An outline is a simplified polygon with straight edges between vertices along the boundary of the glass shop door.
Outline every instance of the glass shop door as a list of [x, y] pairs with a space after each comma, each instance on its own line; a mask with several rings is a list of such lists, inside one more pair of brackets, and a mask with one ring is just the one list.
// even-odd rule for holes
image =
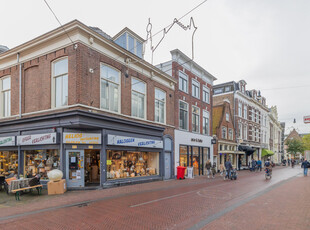
[[67, 157], [66, 161], [67, 163], [66, 174], [67, 186], [70, 187], [84, 187], [84, 150], [67, 150], [66, 153], [66, 157]]

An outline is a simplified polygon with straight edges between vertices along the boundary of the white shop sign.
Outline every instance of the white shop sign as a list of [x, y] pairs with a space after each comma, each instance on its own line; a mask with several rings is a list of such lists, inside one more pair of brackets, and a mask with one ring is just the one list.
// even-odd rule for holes
[[63, 133], [63, 143], [68, 144], [101, 144], [101, 134], [99, 133]]
[[113, 135], [108, 135], [108, 145], [127, 146], [138, 147], [157, 148], [163, 148], [163, 141], [159, 140], [148, 139], [132, 137], [121, 136]]
[[34, 145], [51, 144], [56, 144], [57, 140], [57, 133], [48, 133], [44, 134], [39, 134], [29, 135], [17, 136], [17, 145]]
[[5, 146], [15, 146], [15, 136], [12, 136], [8, 137], [0, 137], [0, 147]]

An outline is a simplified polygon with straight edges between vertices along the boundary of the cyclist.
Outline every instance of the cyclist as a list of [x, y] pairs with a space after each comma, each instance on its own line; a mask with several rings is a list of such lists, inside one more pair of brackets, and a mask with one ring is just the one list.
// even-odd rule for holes
[[266, 172], [269, 172], [271, 175], [272, 171], [272, 165], [270, 161], [270, 159], [269, 157], [265, 163], [265, 169], [269, 171]]

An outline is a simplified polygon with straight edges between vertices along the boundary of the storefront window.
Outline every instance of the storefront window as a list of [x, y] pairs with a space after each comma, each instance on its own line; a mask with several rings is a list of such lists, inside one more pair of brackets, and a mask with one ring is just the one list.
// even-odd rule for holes
[[180, 146], [179, 152], [180, 156], [180, 160], [179, 165], [185, 167], [189, 166], [188, 165], [187, 158], [188, 153], [187, 152], [187, 146]]
[[203, 173], [204, 171], [203, 175], [207, 175], [205, 164], [206, 164], [208, 159], [209, 159], [208, 156], [208, 148], [203, 148], [203, 163], [204, 161], [203, 169], [204, 169]]
[[199, 155], [199, 147], [193, 147], [193, 163], [192, 167], [193, 165], [194, 176], [200, 175], [199, 174], [199, 166], [200, 162]]
[[1, 175], [7, 176], [11, 174], [17, 175], [18, 169], [18, 156], [17, 151], [0, 151], [0, 175]]
[[123, 151], [107, 150], [107, 179], [116, 179], [134, 177], [151, 176], [155, 175], [159, 175], [159, 152], [139, 152]]
[[38, 174], [40, 174], [41, 178], [41, 180], [48, 180], [47, 173], [50, 171], [54, 169], [59, 169], [60, 167], [60, 163], [59, 150], [30, 150], [28, 151], [24, 151], [25, 161], [24, 173], [25, 177], [30, 178]]

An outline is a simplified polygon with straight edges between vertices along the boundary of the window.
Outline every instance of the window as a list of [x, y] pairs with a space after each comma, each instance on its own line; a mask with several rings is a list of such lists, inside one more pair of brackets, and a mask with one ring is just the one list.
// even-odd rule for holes
[[222, 137], [223, 139], [227, 139], [227, 128], [226, 127], [222, 127]]
[[165, 123], [165, 119], [166, 115], [165, 112], [166, 104], [166, 94], [165, 92], [161, 90], [156, 88], [155, 91], [155, 120], [156, 122]]
[[209, 113], [205, 110], [203, 110], [203, 134], [208, 135], [209, 135]]
[[240, 101], [238, 104], [238, 111], [239, 117], [242, 117], [242, 104]]
[[229, 87], [231, 86], [226, 86], [225, 88], [225, 92], [229, 92], [231, 88]]
[[230, 129], [228, 131], [228, 136], [229, 140], [233, 140], [233, 131], [234, 130]]
[[193, 79], [192, 82], [192, 96], [198, 98], [200, 98], [200, 83], [197, 81]]
[[223, 93], [224, 89], [225, 88], [216, 88], [218, 89], [214, 89], [214, 94], [219, 94]]
[[68, 58], [63, 58], [54, 62], [53, 63], [53, 75], [52, 73], [53, 79], [53, 85], [52, 83], [53, 89], [53, 95], [54, 95], [53, 99], [53, 103], [52, 103], [54, 107], [58, 107], [67, 106], [68, 104]]
[[1, 112], [0, 117], [6, 117], [11, 116], [11, 78], [9, 77], [5, 77], [0, 79], [0, 98], [1, 104], [0, 102], [1, 107], [0, 110]]
[[244, 113], [243, 116], [244, 114], [244, 119], [247, 119], [247, 105], [244, 105]]
[[254, 123], [255, 119], [255, 114], [256, 114], [254, 109], [252, 109], [252, 120]]
[[197, 107], [196, 106], [192, 106], [192, 131], [195, 132], [199, 132], [200, 124], [200, 109]]
[[145, 119], [146, 97], [146, 84], [138, 79], [132, 78], [131, 84], [132, 90], [132, 97], [131, 104], [132, 110], [131, 108], [132, 114], [132, 116], [140, 118]]
[[188, 130], [188, 104], [182, 101], [180, 101], [179, 104], [179, 128], [184, 130]]
[[238, 124], [239, 132], [239, 138], [242, 139], [242, 124], [240, 123]]
[[244, 125], [243, 128], [243, 139], [246, 140], [247, 140], [247, 133], [248, 129], [247, 131], [247, 125]]
[[103, 64], [102, 63], [100, 68], [101, 86], [101, 97], [100, 95], [101, 100], [100, 104], [101, 108], [115, 112], [119, 112], [120, 90], [119, 91], [120, 77], [120, 72], [116, 70], [115, 69]]
[[229, 121], [229, 113], [226, 113], [226, 121]]
[[206, 86], [204, 84], [203, 89], [203, 101], [209, 104], [210, 102], [210, 89]]
[[184, 73], [180, 71], [179, 72], [179, 90], [180, 90], [187, 93], [188, 91], [188, 76]]
[[143, 46], [142, 42], [138, 40], [133, 36], [126, 32], [126, 33], [123, 34], [115, 40], [115, 43], [119, 45], [125, 49], [141, 58], [142, 58], [142, 50]]

